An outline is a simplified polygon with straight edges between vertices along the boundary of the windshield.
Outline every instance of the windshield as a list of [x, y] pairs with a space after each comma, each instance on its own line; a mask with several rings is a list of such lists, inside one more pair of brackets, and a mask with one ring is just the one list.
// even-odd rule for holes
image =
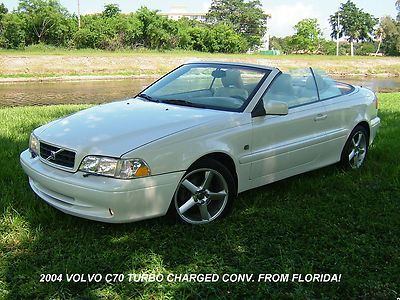
[[171, 104], [231, 111], [243, 111], [253, 95], [265, 78], [269, 75], [270, 71], [261, 68], [219, 64], [188, 64], [180, 67], [170, 73], [142, 92], [139, 96], [149, 101], [162, 102]]

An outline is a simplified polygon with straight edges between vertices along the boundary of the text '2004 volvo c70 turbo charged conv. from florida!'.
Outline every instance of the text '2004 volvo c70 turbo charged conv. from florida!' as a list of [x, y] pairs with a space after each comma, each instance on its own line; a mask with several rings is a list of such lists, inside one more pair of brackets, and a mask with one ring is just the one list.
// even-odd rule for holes
[[284, 73], [273, 67], [234, 63], [203, 62], [185, 64], [172, 71], [131, 99], [92, 107], [42, 126], [32, 132], [28, 149], [21, 153], [20, 160], [33, 191], [47, 203], [68, 214], [94, 220], [113, 223], [130, 222], [164, 215], [169, 211], [182, 221], [192, 224], [209, 223], [225, 215], [230, 209], [237, 194], [256, 187], [338, 162], [349, 168], [357, 169], [362, 166], [379, 127], [378, 102], [374, 93], [367, 89], [335, 81], [321, 71], [307, 68]]

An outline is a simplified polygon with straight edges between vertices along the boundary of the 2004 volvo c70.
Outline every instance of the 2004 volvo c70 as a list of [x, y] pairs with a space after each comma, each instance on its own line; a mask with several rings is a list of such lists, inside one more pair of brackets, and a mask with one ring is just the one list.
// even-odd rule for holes
[[21, 153], [21, 163], [34, 192], [47, 203], [68, 214], [95, 220], [114, 223], [135, 221], [165, 215], [169, 210], [181, 220], [191, 224], [208, 223], [226, 214], [232, 206], [233, 200], [238, 193], [301, 173], [339, 162], [351, 168], [361, 167], [380, 124], [377, 99], [373, 92], [364, 88], [336, 82], [322, 72], [309, 68], [284, 73], [276, 68], [249, 64], [202, 62], [182, 65], [148, 87], [132, 99], [92, 107], [35, 129], [31, 135], [29, 149]]

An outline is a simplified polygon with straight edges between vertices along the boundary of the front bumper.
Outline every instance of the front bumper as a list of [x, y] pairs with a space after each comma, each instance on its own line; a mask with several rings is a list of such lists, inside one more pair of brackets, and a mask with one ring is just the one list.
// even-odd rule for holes
[[111, 223], [125, 223], [165, 215], [171, 202], [175, 190], [184, 172], [178, 172], [129, 180], [123, 180], [98, 176], [92, 176], [84, 177], [82, 172], [71, 173], [46, 165], [37, 158], [31, 158], [31, 153], [27, 150], [20, 154], [21, 165], [28, 177], [30, 185], [35, 193], [47, 203], [68, 214], [93, 220]]

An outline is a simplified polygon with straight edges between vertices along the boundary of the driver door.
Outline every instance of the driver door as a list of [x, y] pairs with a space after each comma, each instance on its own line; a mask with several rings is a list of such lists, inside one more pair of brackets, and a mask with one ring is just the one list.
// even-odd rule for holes
[[323, 123], [326, 117], [325, 108], [319, 100], [316, 84], [311, 69], [304, 69], [289, 73], [278, 74], [260, 101], [274, 101], [287, 102], [289, 110], [287, 115], [282, 116], [266, 115], [252, 118], [252, 158], [250, 179], [259, 179], [263, 183], [271, 182], [312, 169], [322, 154], [318, 144], [322, 142], [325, 136]]

